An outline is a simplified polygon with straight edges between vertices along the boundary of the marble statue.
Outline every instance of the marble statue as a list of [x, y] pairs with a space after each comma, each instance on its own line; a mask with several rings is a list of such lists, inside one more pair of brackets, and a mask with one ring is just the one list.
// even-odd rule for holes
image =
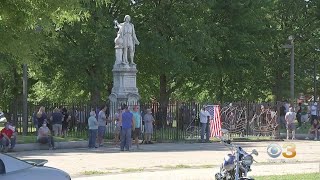
[[128, 64], [128, 53], [130, 57], [130, 64], [134, 64], [134, 61], [135, 45], [139, 45], [140, 43], [137, 38], [135, 32], [134, 26], [131, 22], [130, 24], [131, 18], [129, 15], [125, 15], [124, 22], [120, 24], [116, 21], [115, 22], [116, 27], [120, 29], [119, 30], [115, 39], [116, 63], [114, 64]]

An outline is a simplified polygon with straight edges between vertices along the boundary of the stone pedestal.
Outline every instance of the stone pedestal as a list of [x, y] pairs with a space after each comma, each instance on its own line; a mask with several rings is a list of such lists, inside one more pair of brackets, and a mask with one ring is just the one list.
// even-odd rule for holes
[[130, 106], [131, 105], [138, 104], [138, 102], [140, 98], [140, 96], [138, 92], [138, 88], [136, 86], [136, 75], [137, 71], [136, 66], [135, 64], [115, 64], [112, 71], [113, 73], [113, 85], [112, 92], [109, 96], [111, 113], [115, 113], [116, 109], [122, 104], [124, 103]]

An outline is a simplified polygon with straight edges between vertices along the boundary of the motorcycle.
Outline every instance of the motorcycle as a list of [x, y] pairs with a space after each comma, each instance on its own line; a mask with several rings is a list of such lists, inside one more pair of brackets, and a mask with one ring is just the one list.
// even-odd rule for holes
[[[258, 152], [254, 148], [250, 154], [245, 151], [239, 146], [237, 146], [231, 143], [231, 140], [227, 139], [223, 139], [222, 137], [215, 137], [219, 139], [220, 139], [221, 142], [231, 150], [231, 154], [227, 154], [224, 158], [224, 162], [222, 164], [220, 168], [220, 172], [216, 173], [215, 175], [215, 179], [218, 180], [254, 180], [254, 179], [247, 176], [247, 173], [252, 170], [250, 168], [253, 163], [254, 159], [252, 155], [253, 154], [257, 156], [258, 156]], [[228, 134], [228, 130], [224, 129], [221, 130], [223, 134]]]

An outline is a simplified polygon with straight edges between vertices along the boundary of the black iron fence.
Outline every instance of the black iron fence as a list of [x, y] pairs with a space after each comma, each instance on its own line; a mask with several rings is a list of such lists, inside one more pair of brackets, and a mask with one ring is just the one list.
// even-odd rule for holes
[[[171, 102], [165, 106], [156, 102], [154, 103], [149, 103], [139, 104], [141, 115], [143, 117], [147, 109], [151, 109], [155, 120], [154, 127], [153, 139], [157, 141], [197, 140], [200, 139], [200, 127], [199, 113], [204, 104], [192, 103]], [[279, 127], [278, 124], [278, 115], [279, 109], [282, 104], [278, 102], [272, 103], [238, 102], [230, 104], [220, 105], [221, 109], [220, 114], [222, 124], [222, 128], [225, 128], [229, 130], [231, 134], [242, 136], [262, 135], [267, 136], [275, 136]], [[66, 108], [71, 117], [68, 123], [68, 136], [87, 138], [88, 132], [87, 120], [92, 109], [99, 113], [100, 106], [83, 103], [73, 104], [67, 104], [45, 103], [40, 105], [36, 104], [28, 104], [28, 134], [35, 134], [36, 130], [35, 118], [34, 116], [41, 106], [45, 107], [48, 119], [49, 119], [55, 107], [62, 108]], [[120, 105], [112, 104], [108, 106], [107, 113], [109, 117], [109, 121], [107, 124], [107, 131], [106, 138], [110, 139], [114, 139], [115, 121], [115, 114]], [[11, 109], [6, 114], [7, 119], [15, 125], [18, 133], [22, 133], [22, 105], [17, 108]], [[260, 109], [263, 104], [264, 110]], [[132, 108], [133, 104], [128, 106]]]

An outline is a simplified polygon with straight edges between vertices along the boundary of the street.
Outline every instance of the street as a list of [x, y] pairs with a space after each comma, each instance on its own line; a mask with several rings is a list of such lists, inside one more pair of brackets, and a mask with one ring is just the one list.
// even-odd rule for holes
[[[126, 179], [124, 178], [136, 179], [214, 179], [214, 173], [218, 171], [225, 155], [230, 152], [222, 143], [161, 143], [150, 145], [142, 145], [140, 150], [133, 149], [133, 152], [119, 152], [119, 148], [109, 145], [105, 147], [92, 150], [84, 149], [64, 149], [52, 151], [32, 151], [9, 153], [16, 157], [25, 159], [32, 158], [46, 159], [49, 161], [46, 165], [61, 169], [69, 173], [73, 178], [77, 180], [107, 178], [110, 179]], [[252, 171], [248, 174], [253, 176], [262, 175], [270, 175], [294, 173], [319, 172], [320, 160], [320, 141], [297, 141], [261, 142], [249, 142], [235, 143], [241, 145], [248, 153], [254, 148], [259, 152], [259, 156], [255, 157], [256, 163], [253, 164]], [[282, 146], [288, 142], [295, 144], [297, 154], [294, 158], [286, 159], [280, 156], [274, 160], [267, 154], [267, 147], [272, 143], [276, 143]]]

